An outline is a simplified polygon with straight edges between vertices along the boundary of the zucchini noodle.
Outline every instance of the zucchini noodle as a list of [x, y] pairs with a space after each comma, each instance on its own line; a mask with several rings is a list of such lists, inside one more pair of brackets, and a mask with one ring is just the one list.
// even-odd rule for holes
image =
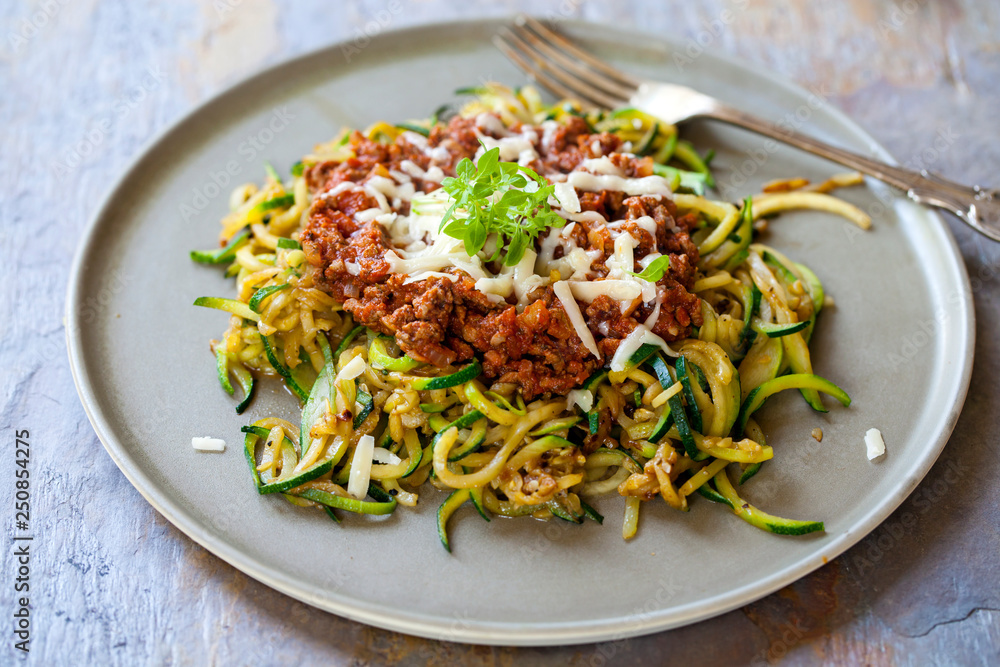
[[[623, 538], [636, 536], [641, 505], [658, 497], [675, 509], [687, 510], [695, 494], [727, 506], [748, 523], [775, 534], [801, 534], [824, 529], [821, 522], [784, 519], [761, 512], [739, 497], [730, 475], [742, 486], [775, 454], [751, 413], [775, 390], [798, 387], [810, 407], [826, 411], [818, 392], [847, 396], [828, 381], [813, 376], [809, 345], [818, 313], [830, 302], [814, 272], [761, 242], [763, 218], [801, 208], [838, 214], [866, 230], [872, 221], [859, 209], [827, 193], [863, 182], [857, 174], [840, 175], [814, 186], [801, 177], [779, 181], [738, 203], [712, 200], [710, 162], [679, 136], [676, 128], [637, 110], [586, 111], [572, 99], [546, 106], [534, 88], [511, 89], [493, 84], [471, 91], [475, 97], [458, 112], [464, 118], [493, 113], [506, 128], [579, 118], [595, 133], [617, 134], [624, 154], [652, 158], [654, 173], [670, 181], [678, 214], [697, 220], [691, 238], [700, 256], [690, 290], [700, 303], [701, 324], [666, 348], [647, 341], [631, 349], [621, 368], [607, 363], [566, 397], [545, 392], [527, 403], [518, 384], [486, 381], [480, 359], [439, 367], [404, 354], [393, 337], [361, 327], [327, 291], [299, 242], [315, 197], [306, 172], [316, 164], [342, 163], [355, 157], [350, 130], [317, 147], [283, 179], [269, 166], [265, 183], [240, 185], [231, 193], [229, 213], [223, 218], [218, 250], [191, 253], [197, 262], [223, 265], [236, 286], [234, 299], [204, 297], [195, 303], [230, 312], [229, 326], [212, 346], [220, 381], [230, 395], [240, 388], [238, 413], [247, 409], [260, 378], [279, 379], [302, 404], [301, 425], [267, 416], [245, 426], [244, 453], [259, 494], [279, 493], [295, 505], [320, 508], [339, 522], [334, 510], [379, 515], [419, 504], [428, 484], [452, 493], [438, 511], [438, 533], [448, 550], [447, 520], [463, 503], [470, 502], [481, 516], [557, 518], [575, 523], [602, 518], [586, 501], [600, 496], [623, 496]], [[372, 124], [362, 136], [388, 146], [404, 133], [427, 136], [440, 120], [437, 116], [423, 121]]]

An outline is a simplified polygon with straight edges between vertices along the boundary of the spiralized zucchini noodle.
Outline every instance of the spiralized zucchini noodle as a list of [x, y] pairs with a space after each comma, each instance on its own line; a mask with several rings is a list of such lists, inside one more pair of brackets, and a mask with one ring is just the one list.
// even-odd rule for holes
[[[588, 111], [570, 99], [546, 106], [534, 89], [492, 85], [460, 93], [473, 96], [447, 123], [443, 111], [426, 120], [343, 132], [330, 143], [320, 144], [283, 178], [268, 164], [266, 182], [234, 189], [216, 250], [191, 252], [194, 261], [222, 266], [237, 286], [234, 298], [202, 297], [194, 303], [230, 312], [229, 327], [212, 345], [219, 382], [245, 412], [261, 377], [279, 378], [303, 405], [299, 423], [264, 416], [243, 428], [245, 455], [256, 490], [328, 513], [389, 514], [399, 505], [416, 506], [428, 485], [450, 492], [438, 513], [438, 536], [449, 551], [448, 518], [469, 500], [480, 515], [603, 522], [587, 500], [606, 495], [623, 497], [623, 538], [636, 535], [640, 506], [657, 498], [685, 511], [696, 496], [724, 505], [749, 524], [773, 533], [797, 535], [823, 530], [823, 522], [775, 517], [749, 504], [738, 492], [775, 453], [752, 415], [770, 395], [796, 388], [813, 409], [826, 412], [820, 392], [849, 406], [846, 392], [813, 373], [809, 345], [820, 310], [832, 303], [815, 272], [760, 241], [773, 215], [799, 207], [838, 214], [866, 229], [871, 222], [861, 211], [827, 192], [862, 181], [853, 173], [814, 186], [802, 178], [778, 182], [736, 204], [711, 198], [710, 158], [679, 137], [677, 128], [636, 110]], [[513, 321], [511, 332], [543, 318], [536, 335], [556, 353], [516, 352], [518, 342], [496, 332], [480, 333], [471, 318], [441, 334], [434, 308], [454, 308], [460, 293], [466, 311]], [[455, 172], [485, 204], [477, 212], [446, 185]], [[493, 151], [505, 190], [480, 189]], [[648, 215], [610, 221], [594, 211], [643, 206]], [[432, 156], [430, 167], [399, 160], [401, 150]], [[500, 229], [497, 209], [522, 206]], [[426, 292], [454, 295], [424, 308]], [[546, 203], [541, 186], [555, 185]], [[537, 219], [557, 222], [531, 230]], [[463, 154], [477, 166], [456, 164]], [[343, 242], [330, 247], [323, 234]]]

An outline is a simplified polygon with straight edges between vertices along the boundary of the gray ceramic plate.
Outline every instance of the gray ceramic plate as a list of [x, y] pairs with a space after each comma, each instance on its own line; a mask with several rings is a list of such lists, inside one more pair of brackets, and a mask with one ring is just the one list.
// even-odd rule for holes
[[[755, 600], [805, 575], [857, 542], [895, 509], [931, 467], [953, 428], [968, 388], [974, 327], [967, 277], [953, 241], [940, 219], [875, 183], [843, 194], [874, 215], [874, 230], [861, 235], [839, 218], [810, 212], [787, 214], [771, 225], [766, 241], [816, 269], [837, 305], [822, 314], [815, 338], [816, 370], [848, 389], [855, 402], [848, 410], [832, 405], [827, 416], [812, 412], [792, 391], [774, 398], [759, 415], [777, 458], [743, 490], [749, 501], [782, 516], [825, 520], [827, 532], [798, 539], [764, 534], [707, 501], [683, 515], [656, 501], [645, 505], [638, 536], [627, 544], [620, 538], [621, 498], [599, 502], [606, 525], [495, 519], [488, 524], [463, 509], [454, 521], [452, 556], [442, 550], [434, 530], [435, 493], [426, 493], [419, 508], [379, 520], [349, 518], [339, 527], [323, 516], [253, 492], [240, 448], [240, 426], [261, 415], [294, 413], [294, 400], [283, 391], [263, 391], [247, 415], [238, 417], [217, 383], [207, 341], [224, 330], [225, 315], [190, 305], [197, 295], [230, 295], [231, 285], [219, 271], [190, 263], [188, 249], [213, 245], [232, 184], [262, 178], [265, 159], [285, 170], [313, 145], [346, 126], [427, 116], [459, 87], [490, 79], [517, 84], [525, 79], [489, 45], [497, 21], [434, 26], [381, 35], [358, 52], [329, 47], [262, 72], [201, 106], [153, 142], [111, 192], [82, 243], [69, 286], [67, 327], [70, 356], [79, 392], [98, 436], [122, 471], [156, 509], [205, 548], [267, 585], [323, 609], [387, 629], [455, 641], [510, 644], [591, 642], [647, 633], [704, 619]], [[598, 53], [632, 72], [691, 85], [771, 120], [789, 119], [811, 134], [888, 159], [888, 155], [862, 130], [817, 96], [708, 52], [679, 67], [672, 55], [683, 47], [614, 29], [569, 23], [563, 27]], [[788, 148], [774, 151], [759, 137], [711, 124], [688, 130], [699, 146], [717, 148], [715, 168], [733, 201], [773, 178], [795, 176], [823, 179], [838, 169]], [[875, 464], [867, 461], [863, 437], [869, 427], [882, 429], [889, 453]], [[230, 444], [223, 455], [198, 453], [189, 444], [194, 435], [223, 436]], [[817, 425], [826, 433], [821, 444], [809, 436]]]

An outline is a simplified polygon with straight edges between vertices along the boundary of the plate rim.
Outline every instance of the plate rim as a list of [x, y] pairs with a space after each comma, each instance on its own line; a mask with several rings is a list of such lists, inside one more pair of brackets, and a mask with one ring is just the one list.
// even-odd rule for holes
[[[593, 643], [628, 638], [700, 622], [750, 603], [802, 578], [837, 557], [873, 531], [903, 503], [938, 460], [960, 416], [969, 389], [975, 346], [975, 315], [967, 269], [951, 230], [936, 211], [926, 210], [933, 241], [938, 241], [964, 296], [956, 302], [955, 335], [961, 347], [962, 371], [957, 375], [951, 407], [930, 438], [934, 443], [917, 466], [898, 482], [894, 491], [868, 511], [850, 530], [828, 543], [823, 558], [806, 558], [760, 580], [706, 600], [698, 600], [668, 612], [623, 616], [598, 620], [525, 625], [509, 622], [463, 622], [459, 628], [443, 619], [395, 610], [388, 616], [384, 607], [358, 598], [320, 597], [287, 576], [259, 565], [239, 549], [212, 535], [161, 489], [157, 488], [118, 442], [108, 416], [103, 413], [85, 363], [78, 308], [87, 261], [98, 238], [97, 232], [110, 212], [117, 194], [136, 170], [173, 135], [221, 99], [278, 70], [335, 50], [352, 42], [348, 37], [281, 59], [236, 80], [181, 114], [142, 146], [105, 193], [81, 235], [70, 270], [66, 296], [65, 329], [70, 366], [74, 384], [86, 414], [105, 450], [125, 477], [153, 508], [194, 542], [237, 569], [265, 585], [302, 602], [339, 616], [381, 628], [438, 640], [497, 645], [538, 646]], [[508, 24], [513, 16], [501, 16], [431, 22], [382, 32], [372, 38], [370, 47], [402, 36], [419, 39], [422, 34]], [[810, 95], [806, 88], [767, 69], [754, 69], [727, 53], [705, 55], [728, 66], [763, 77], [770, 84], [802, 97]], [[876, 157], [897, 164], [885, 148], [842, 110], [830, 104], [825, 110], [836, 122], [867, 142]], [[644, 43], [677, 48], [679, 41], [639, 29], [624, 31], [640, 37]], [[606, 26], [584, 20], [560, 19], [560, 23], [578, 31], [606, 30]]]

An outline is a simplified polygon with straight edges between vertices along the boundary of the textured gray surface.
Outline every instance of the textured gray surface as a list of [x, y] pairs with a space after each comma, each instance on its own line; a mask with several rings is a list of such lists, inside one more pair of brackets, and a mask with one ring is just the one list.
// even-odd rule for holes
[[[164, 521], [125, 480], [98, 443], [79, 405], [65, 359], [62, 313], [67, 266], [83, 228], [105, 189], [153, 134], [212, 92], [263, 65], [327, 42], [382, 29], [438, 20], [508, 13], [520, 9], [621, 23], [690, 41], [682, 57], [697, 57], [700, 49], [723, 49], [818, 90], [860, 122], [905, 163], [931, 168], [954, 178], [999, 183], [1000, 147], [994, 114], [1000, 99], [1000, 11], [993, 2], [861, 2], [830, 4], [766, 1], [689, 3], [455, 2], [286, 2], [259, 0], [120, 4], [70, 1], [5, 3], [0, 10], [0, 75], [6, 87], [0, 109], [0, 193], [2, 266], [0, 336], [1, 421], [6, 450], [0, 476], [0, 506], [13, 508], [13, 431], [28, 428], [32, 444], [32, 664], [179, 663], [403, 663], [462, 661], [490, 664], [661, 664], [664, 660], [742, 663], [827, 661], [914, 664], [994, 664], [1000, 657], [1000, 578], [994, 562], [1000, 550], [997, 425], [1000, 421], [1000, 350], [994, 334], [1000, 324], [1000, 249], [951, 222], [972, 279], [978, 321], [976, 363], [967, 405], [942, 459], [902, 508], [858, 546], [807, 578], [755, 604], [707, 622], [650, 637], [597, 646], [523, 650], [443, 644], [376, 630], [309, 608], [247, 578], [200, 548]], [[918, 362], [934, 324], [927, 331], [899, 331], [900, 352]], [[13, 547], [0, 556], [8, 583], [0, 584], [3, 615], [13, 608]], [[15, 659], [10, 624], [4, 630], [3, 663]]]

